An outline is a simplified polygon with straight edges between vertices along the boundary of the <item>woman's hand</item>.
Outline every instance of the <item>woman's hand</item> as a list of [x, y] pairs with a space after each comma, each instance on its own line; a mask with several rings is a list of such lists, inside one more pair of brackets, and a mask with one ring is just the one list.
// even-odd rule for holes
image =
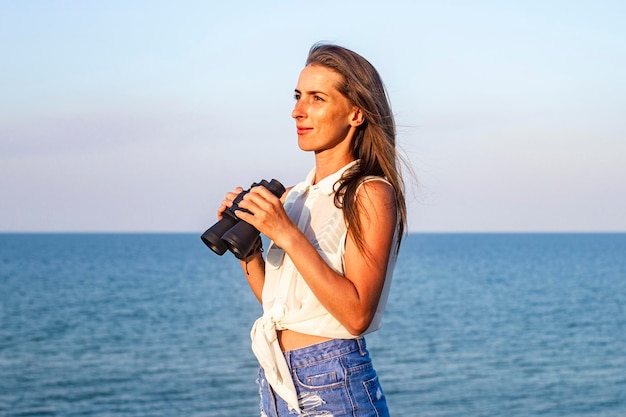
[[252, 188], [243, 198], [239, 203], [239, 207], [250, 212], [250, 213], [240, 210], [234, 212], [240, 219], [249, 223], [280, 247], [288, 237], [291, 230], [298, 231], [295, 225], [290, 219], [285, 211], [281, 200], [263, 186], [258, 186]]
[[221, 220], [223, 217], [223, 213], [229, 208], [233, 206], [233, 202], [236, 197], [243, 191], [243, 187], [238, 187], [232, 192], [228, 192], [225, 197], [218, 209], [217, 214], [218, 220]]

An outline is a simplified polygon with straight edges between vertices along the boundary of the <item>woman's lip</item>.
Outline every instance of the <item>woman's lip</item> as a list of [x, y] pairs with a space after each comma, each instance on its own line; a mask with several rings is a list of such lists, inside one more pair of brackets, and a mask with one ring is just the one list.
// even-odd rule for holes
[[299, 135], [304, 134], [312, 130], [312, 128], [304, 127], [297, 127], [297, 134]]

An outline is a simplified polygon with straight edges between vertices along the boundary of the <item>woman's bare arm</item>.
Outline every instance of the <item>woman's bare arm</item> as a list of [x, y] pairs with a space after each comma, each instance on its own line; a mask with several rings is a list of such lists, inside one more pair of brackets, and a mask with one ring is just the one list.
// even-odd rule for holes
[[364, 184], [358, 194], [360, 218], [362, 223], [365, 248], [360, 251], [351, 234], [348, 235], [344, 257], [345, 261], [345, 276], [334, 271], [324, 260], [304, 235], [288, 217], [279, 201], [266, 190], [254, 188], [239, 205], [249, 210], [255, 215], [238, 211], [236, 215], [255, 226], [271, 239], [289, 255], [296, 267], [320, 302], [351, 334], [358, 335], [366, 330], [374, 316], [382, 290], [396, 226], [396, 216], [395, 201], [392, 187], [382, 181], [371, 181]]
[[[241, 260], [241, 266], [245, 276], [253, 293], [259, 302], [262, 304], [262, 292], [265, 276], [265, 263], [262, 254], [260, 252], [245, 260]], [[243, 191], [243, 187], [237, 187], [234, 192], [227, 193], [218, 210], [217, 215], [218, 219], [222, 218], [224, 211], [233, 206], [234, 199]]]

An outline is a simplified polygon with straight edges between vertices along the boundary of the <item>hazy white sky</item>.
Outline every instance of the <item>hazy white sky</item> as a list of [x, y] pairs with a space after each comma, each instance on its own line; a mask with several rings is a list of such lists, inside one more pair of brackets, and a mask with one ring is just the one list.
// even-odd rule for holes
[[293, 90], [310, 46], [320, 40], [332, 41], [361, 53], [377, 67], [388, 88], [399, 129], [398, 139], [417, 175], [419, 186], [408, 185], [411, 231], [626, 231], [626, 2], [597, 0], [459, 1], [175, 1], [0, 1], [0, 231], [202, 231], [215, 222], [215, 212], [227, 189], [274, 177], [288, 186], [302, 179], [313, 164], [313, 156], [299, 150], [292, 118]]

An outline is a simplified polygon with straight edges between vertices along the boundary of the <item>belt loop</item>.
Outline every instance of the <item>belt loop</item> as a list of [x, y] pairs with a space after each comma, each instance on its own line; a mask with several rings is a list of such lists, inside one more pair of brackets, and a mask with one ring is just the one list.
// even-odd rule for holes
[[284, 357], [288, 367], [291, 372], [292, 369], [292, 365], [291, 360], [292, 358], [291, 351], [284, 351], [283, 354]]
[[366, 347], [365, 340], [363, 337], [359, 337], [361, 338], [356, 339], [359, 349], [359, 351], [361, 356], [365, 356], [367, 355], [367, 351]]

